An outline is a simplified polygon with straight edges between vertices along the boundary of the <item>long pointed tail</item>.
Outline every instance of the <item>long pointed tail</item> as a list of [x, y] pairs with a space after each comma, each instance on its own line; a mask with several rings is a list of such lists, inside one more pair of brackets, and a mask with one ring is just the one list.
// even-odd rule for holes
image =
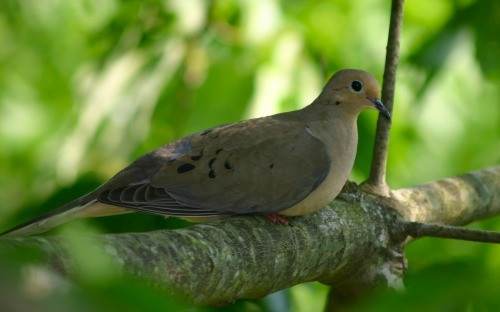
[[26, 236], [43, 233], [61, 224], [71, 220], [79, 218], [105, 216], [128, 213], [133, 211], [118, 207], [99, 203], [92, 194], [90, 194], [60, 207], [43, 215], [15, 227], [0, 234], [0, 236]]

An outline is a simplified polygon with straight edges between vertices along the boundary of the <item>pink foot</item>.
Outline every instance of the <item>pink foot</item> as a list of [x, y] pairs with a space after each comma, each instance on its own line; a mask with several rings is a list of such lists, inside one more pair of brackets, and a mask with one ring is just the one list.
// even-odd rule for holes
[[289, 224], [288, 220], [281, 216], [282, 215], [274, 214], [269, 214], [264, 216], [269, 220], [274, 223], [279, 223], [283, 225], [288, 226]]

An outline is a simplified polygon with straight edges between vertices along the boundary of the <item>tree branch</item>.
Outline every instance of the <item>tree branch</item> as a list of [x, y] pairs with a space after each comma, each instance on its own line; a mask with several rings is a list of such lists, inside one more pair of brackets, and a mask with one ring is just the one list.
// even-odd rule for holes
[[[352, 203], [337, 201], [319, 213], [290, 220], [292, 225], [287, 227], [273, 224], [261, 217], [235, 217], [205, 224], [201, 224], [178, 230], [165, 230], [152, 232], [94, 236], [89, 238], [91, 244], [110, 255], [123, 270], [137, 276], [150, 276], [154, 284], [168, 287], [174, 294], [186, 297], [192, 302], [203, 304], [226, 304], [241, 298], [258, 298], [281, 289], [287, 288], [299, 283], [316, 280], [329, 284], [346, 284], [346, 291], [359, 289], [362, 284], [372, 284], [382, 270], [392, 247], [388, 231], [396, 215], [392, 212], [386, 212], [382, 206], [378, 206], [368, 197]], [[68, 240], [57, 237], [30, 237], [26, 238], [9, 238], [0, 240], [0, 248], [14, 244], [20, 247], [30, 246], [43, 251], [49, 259], [57, 259], [54, 264], [62, 274], [71, 274], [77, 271], [74, 261], [68, 253]]]
[[[234, 217], [178, 230], [166, 230], [147, 233], [137, 233], [95, 236], [86, 238], [102, 252], [108, 254], [123, 271], [138, 276], [149, 276], [154, 284], [167, 286], [174, 294], [179, 294], [198, 304], [218, 304], [229, 303], [239, 298], [258, 298], [275, 291], [301, 283], [315, 280], [331, 285], [347, 296], [359, 293], [381, 283], [397, 288], [402, 286], [401, 279], [405, 266], [402, 249], [409, 233], [408, 224], [396, 211], [405, 216], [410, 216], [412, 221], [430, 221], [453, 224], [472, 221], [500, 213], [500, 165], [422, 186], [393, 191], [393, 199], [368, 196], [352, 185], [336, 200], [326, 208], [312, 215], [290, 219], [292, 226], [286, 227], [272, 224], [261, 217]], [[56, 237], [0, 238], [0, 250], [9, 247], [25, 248], [31, 245], [46, 255], [46, 262], [62, 273], [71, 275], [79, 270], [68, 251], [69, 240]], [[452, 213], [454, 217], [447, 217], [445, 213]], [[465, 202], [459, 206], [455, 205], [461, 201]], [[396, 206], [396, 210], [388, 206]]]
[[407, 222], [406, 232], [414, 238], [426, 237], [437, 237], [455, 239], [489, 243], [495, 243], [500, 244], [500, 232], [495, 232], [475, 229], [471, 229], [455, 226], [451, 226], [414, 222]]
[[391, 196], [396, 204], [395, 207], [405, 220], [416, 222], [445, 224], [452, 225], [463, 225], [481, 219], [500, 214], [500, 166], [496, 166], [473, 172], [462, 175], [418, 186], [392, 191]]
[[[398, 63], [403, 19], [404, 0], [392, 0], [391, 18], [389, 29], [388, 40], [382, 91], [382, 101], [388, 110], [392, 114], [393, 109], [397, 67]], [[386, 181], [386, 172], [388, 145], [391, 127], [391, 122], [385, 116], [380, 115], [377, 122], [377, 126], [371, 170], [369, 179], [363, 184], [363, 189], [369, 193], [388, 196], [389, 191]]]

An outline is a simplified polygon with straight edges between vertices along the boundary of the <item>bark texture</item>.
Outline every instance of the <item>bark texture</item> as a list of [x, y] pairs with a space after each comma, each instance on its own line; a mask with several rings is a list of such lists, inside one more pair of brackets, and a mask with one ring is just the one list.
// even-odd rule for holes
[[[165, 230], [151, 232], [93, 236], [86, 239], [106, 254], [126, 273], [148, 278], [157, 285], [166, 286], [172, 293], [183, 296], [198, 304], [223, 304], [232, 302], [240, 298], [258, 298], [278, 290], [309, 281], [318, 281], [331, 285], [350, 296], [379, 284], [385, 284], [396, 288], [401, 287], [401, 276], [405, 268], [405, 260], [402, 254], [403, 244], [407, 237], [402, 216], [410, 221], [429, 221], [450, 224], [462, 224], [500, 213], [500, 166], [490, 168], [416, 187], [394, 191], [392, 199], [379, 198], [364, 194], [354, 184], [349, 184], [344, 193], [327, 207], [315, 214], [302, 217], [290, 218], [291, 226], [276, 225], [259, 216], [234, 217], [178, 230]], [[0, 248], [17, 248], [34, 247], [44, 253], [47, 264], [64, 274], [73, 275], [79, 268], [69, 252], [69, 240], [59, 237], [26, 237], [0, 239]]]
[[406, 220], [411, 221], [442, 224], [453, 225], [464, 225], [477, 220], [500, 214], [500, 166], [496, 166], [473, 172], [462, 175], [437, 181], [419, 186], [392, 191], [392, 196], [397, 204], [396, 209]]

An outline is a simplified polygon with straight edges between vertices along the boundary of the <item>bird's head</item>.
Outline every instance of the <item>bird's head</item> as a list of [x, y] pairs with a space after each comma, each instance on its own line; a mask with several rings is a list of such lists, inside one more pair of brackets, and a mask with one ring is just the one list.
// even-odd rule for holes
[[391, 115], [379, 98], [380, 94], [380, 88], [376, 79], [369, 73], [361, 70], [351, 69], [344, 69], [336, 73], [331, 77], [320, 96], [321, 101], [328, 105], [336, 106], [337, 110], [355, 115], [356, 116], [360, 112], [366, 108], [374, 108], [390, 119]]

